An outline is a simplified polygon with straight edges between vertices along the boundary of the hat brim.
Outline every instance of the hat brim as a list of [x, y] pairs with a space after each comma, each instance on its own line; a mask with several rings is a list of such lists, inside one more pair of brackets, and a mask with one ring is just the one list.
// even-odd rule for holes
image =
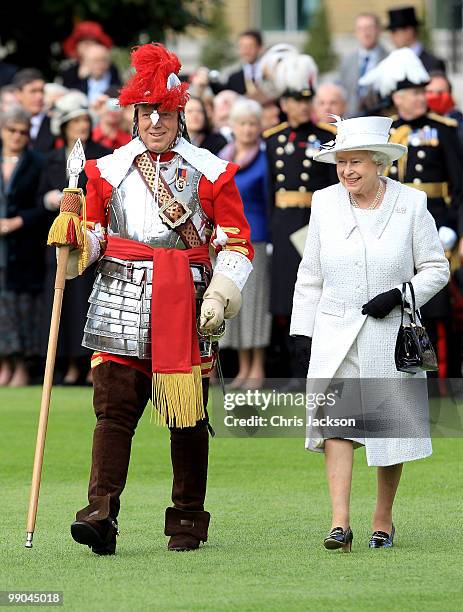
[[402, 23], [389, 23], [385, 28], [385, 30], [393, 32], [394, 31], [398, 29], [403, 29], [409, 27], [420, 27], [423, 23], [419, 20], [415, 20], [414, 22]]
[[388, 158], [389, 164], [399, 159], [407, 151], [407, 147], [404, 145], [393, 143], [383, 143], [385, 144], [371, 145], [358, 145], [350, 147], [334, 147], [331, 149], [322, 150], [316, 153], [313, 157], [314, 160], [319, 162], [336, 164], [336, 154], [340, 152], [362, 150], [376, 152], [384, 154]]
[[54, 136], [60, 136], [63, 125], [71, 120], [81, 116], [88, 116], [91, 120], [91, 115], [89, 109], [79, 108], [80, 109], [75, 109], [59, 117], [53, 116], [50, 123], [50, 130]]

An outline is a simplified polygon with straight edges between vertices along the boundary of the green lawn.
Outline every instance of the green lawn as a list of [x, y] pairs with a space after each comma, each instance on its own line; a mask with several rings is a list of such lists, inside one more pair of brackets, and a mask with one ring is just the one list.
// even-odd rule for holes
[[200, 550], [189, 553], [168, 553], [163, 528], [164, 508], [169, 505], [171, 481], [167, 431], [150, 424], [148, 409], [134, 440], [131, 468], [119, 518], [121, 531], [116, 557], [98, 557], [72, 540], [68, 530], [76, 510], [85, 505], [93, 420], [89, 389], [54, 389], [51, 409], [37, 525], [32, 551], [24, 548], [27, 509], [41, 388], [35, 387], [26, 390], [0, 390], [1, 464], [0, 543], [0, 590], [63, 590], [65, 610], [276, 610], [405, 610], [434, 611], [463, 609], [462, 492], [463, 439], [435, 440], [433, 458], [406, 465], [395, 512], [396, 544], [392, 550], [369, 550], [370, 516], [374, 504], [375, 470], [366, 468], [363, 452], [357, 450], [352, 501], [353, 553], [327, 552], [321, 545], [329, 526], [329, 504], [324, 474], [323, 457], [304, 451], [302, 439], [212, 439], [207, 509], [211, 512], [210, 540]]

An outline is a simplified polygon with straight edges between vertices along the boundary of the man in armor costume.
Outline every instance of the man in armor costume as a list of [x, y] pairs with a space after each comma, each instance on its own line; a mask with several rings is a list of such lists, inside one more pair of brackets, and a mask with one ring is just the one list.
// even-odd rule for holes
[[[169, 536], [168, 550], [191, 550], [207, 539], [210, 514], [204, 510], [208, 459], [207, 377], [215, 361], [209, 337], [226, 319], [236, 315], [241, 305], [241, 291], [252, 268], [253, 250], [241, 200], [233, 178], [238, 168], [187, 142], [183, 112], [188, 95], [177, 75], [181, 66], [177, 57], [158, 44], [146, 44], [133, 51], [132, 62], [136, 72], [120, 92], [120, 106], [135, 104], [134, 139], [109, 156], [86, 162], [85, 171], [88, 177], [86, 216], [88, 246], [86, 256], [89, 262], [99, 261], [82, 343], [93, 350], [94, 407], [97, 419], [93, 441], [92, 463], [88, 493], [89, 505], [78, 512], [71, 528], [72, 538], [100, 555], [115, 553], [120, 496], [126, 483], [132, 439], [138, 422], [151, 397], [156, 416], [170, 428], [173, 479], [172, 496], [173, 506], [166, 509], [165, 534]], [[71, 253], [66, 277], [75, 277], [81, 251]], [[218, 259], [212, 274], [208, 251], [211, 243], [215, 248]], [[197, 324], [202, 332], [199, 343]]]

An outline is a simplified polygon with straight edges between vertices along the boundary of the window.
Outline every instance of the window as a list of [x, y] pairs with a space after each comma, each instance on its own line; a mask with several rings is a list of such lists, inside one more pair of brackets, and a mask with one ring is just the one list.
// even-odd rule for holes
[[434, 0], [433, 11], [435, 19], [434, 27], [442, 29], [454, 29], [458, 30], [462, 28], [463, 0], [452, 0], [444, 3], [442, 0]]
[[309, 24], [313, 14], [318, 7], [320, 0], [260, 0], [259, 4], [260, 16], [260, 26], [263, 31], [292, 31], [305, 30]]

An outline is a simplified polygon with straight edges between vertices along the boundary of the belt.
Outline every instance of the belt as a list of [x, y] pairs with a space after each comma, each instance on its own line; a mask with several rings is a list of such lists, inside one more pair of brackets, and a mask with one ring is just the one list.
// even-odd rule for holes
[[313, 194], [313, 192], [287, 191], [277, 191], [276, 194], [275, 204], [277, 208], [310, 208]]
[[437, 182], [435, 183], [404, 183], [408, 186], [417, 189], [426, 193], [429, 198], [442, 198], [449, 201], [448, 182]]

